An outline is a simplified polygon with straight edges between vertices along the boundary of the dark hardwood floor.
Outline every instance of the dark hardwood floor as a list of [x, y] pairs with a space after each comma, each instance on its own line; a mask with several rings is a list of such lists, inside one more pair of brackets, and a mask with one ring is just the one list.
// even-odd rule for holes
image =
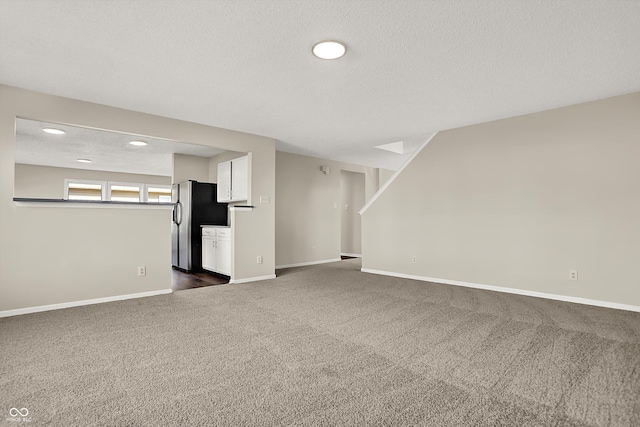
[[203, 272], [201, 273], [189, 274], [172, 268], [172, 290], [174, 291], [190, 289], [223, 284], [227, 284], [229, 282], [228, 278], [223, 278], [215, 276], [215, 275]]
[[[198, 288], [223, 284], [227, 284], [230, 279], [216, 276], [216, 275], [204, 272], [191, 274], [172, 268], [172, 290], [174, 291]], [[352, 259], [355, 257], [347, 256], [341, 256], [341, 260]]]

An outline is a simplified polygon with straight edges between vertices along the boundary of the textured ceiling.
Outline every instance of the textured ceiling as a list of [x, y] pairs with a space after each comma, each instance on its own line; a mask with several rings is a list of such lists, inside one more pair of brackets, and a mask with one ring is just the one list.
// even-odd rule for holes
[[[346, 0], [330, 1], [195, 1], [90, 1], [42, 1], [0, 0], [0, 82], [13, 86], [277, 138], [281, 150], [394, 169], [410, 154], [411, 142], [436, 131], [563, 106], [640, 90], [640, 1], [477, 1]], [[327, 38], [345, 41], [348, 55], [337, 61], [322, 61], [310, 55], [312, 44]], [[376, 150], [373, 146], [405, 140], [406, 156]]]
[[[83, 169], [165, 176], [172, 176], [173, 168], [172, 154], [177, 153], [205, 157], [209, 157], [223, 152], [214, 148], [159, 139], [71, 126], [54, 124], [16, 118], [16, 146], [15, 163]], [[45, 133], [42, 129], [47, 127], [64, 130], [67, 134], [55, 135]], [[139, 148], [128, 143], [133, 140], [143, 140], [149, 144]], [[92, 164], [77, 163], [78, 157], [92, 160]]]

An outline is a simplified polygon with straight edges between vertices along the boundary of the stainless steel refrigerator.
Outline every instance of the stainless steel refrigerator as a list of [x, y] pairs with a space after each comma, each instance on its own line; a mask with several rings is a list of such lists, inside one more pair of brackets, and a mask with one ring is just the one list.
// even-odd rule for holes
[[224, 203], [218, 203], [216, 199], [216, 184], [202, 183], [195, 181], [188, 181], [172, 185], [172, 201], [174, 205], [172, 220], [172, 266], [187, 272], [197, 272], [202, 271], [201, 258], [202, 249], [201, 244], [201, 225], [227, 225], [228, 205]]

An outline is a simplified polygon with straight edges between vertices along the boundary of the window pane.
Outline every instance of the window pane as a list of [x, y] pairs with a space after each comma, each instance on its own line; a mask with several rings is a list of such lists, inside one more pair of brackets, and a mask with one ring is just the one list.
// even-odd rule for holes
[[68, 200], [87, 200], [98, 201], [102, 200], [102, 184], [95, 184], [75, 183], [71, 182], [68, 186], [69, 191], [68, 194]]
[[118, 185], [111, 185], [111, 201], [140, 202], [140, 186]]
[[171, 187], [148, 187], [148, 202], [157, 203], [171, 203]]

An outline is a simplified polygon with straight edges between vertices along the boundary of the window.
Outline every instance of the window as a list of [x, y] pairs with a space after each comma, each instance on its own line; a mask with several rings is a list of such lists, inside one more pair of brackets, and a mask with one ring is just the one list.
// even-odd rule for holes
[[155, 203], [171, 203], [171, 187], [168, 185], [151, 185], [139, 183], [124, 183], [101, 181], [96, 181], [65, 179], [65, 200], [72, 200], [95, 201], [110, 201], [136, 203], [144, 202]]
[[109, 183], [109, 192], [107, 200], [113, 201], [126, 202], [139, 202], [143, 201], [143, 195], [142, 191], [143, 184], [125, 184]]
[[100, 182], [80, 181], [75, 181], [65, 180], [65, 199], [70, 200], [84, 200], [99, 201], [103, 199], [104, 187], [104, 183]]
[[158, 186], [154, 187], [147, 187], [147, 201], [151, 203], [166, 203], [164, 202], [171, 203], [171, 188], [168, 186]]

